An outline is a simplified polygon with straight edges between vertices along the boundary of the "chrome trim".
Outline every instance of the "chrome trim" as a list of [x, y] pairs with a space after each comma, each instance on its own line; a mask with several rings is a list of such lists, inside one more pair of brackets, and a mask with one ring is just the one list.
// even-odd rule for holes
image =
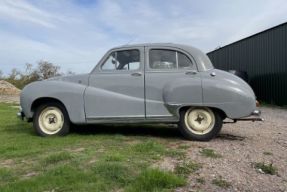
[[132, 117], [128, 118], [127, 117], [119, 118], [88, 118], [86, 119], [87, 123], [108, 123], [106, 124], [112, 123], [110, 124], [117, 123], [121, 123], [125, 124], [132, 123], [159, 123], [170, 122], [168, 123], [178, 122], [179, 120], [179, 119], [173, 116], [162, 117], [158, 116], [160, 117], [142, 118], [135, 117], [131, 118]]

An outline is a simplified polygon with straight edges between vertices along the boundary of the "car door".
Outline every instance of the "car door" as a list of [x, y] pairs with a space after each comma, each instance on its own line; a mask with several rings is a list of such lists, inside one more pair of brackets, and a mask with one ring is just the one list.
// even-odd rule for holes
[[201, 79], [195, 62], [191, 55], [184, 51], [183, 50], [171, 47], [146, 47], [145, 51], [146, 53], [146, 71], [145, 75], [146, 95], [146, 119], [157, 118], [166, 118], [168, 119], [174, 117], [174, 116], [168, 108], [168, 104], [179, 105], [198, 105], [202, 103], [202, 96]]
[[106, 55], [91, 74], [89, 80], [89, 85], [86, 90], [84, 96], [86, 117], [87, 121], [96, 121], [103, 118], [111, 118], [129, 120], [126, 118], [145, 118], [144, 84], [144, 74], [143, 70], [144, 58], [144, 51], [143, 47], [134, 47], [134, 48], [111, 50]]

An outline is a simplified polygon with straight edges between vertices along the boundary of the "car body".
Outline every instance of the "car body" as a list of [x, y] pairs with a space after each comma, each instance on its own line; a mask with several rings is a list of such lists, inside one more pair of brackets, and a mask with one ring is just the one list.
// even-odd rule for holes
[[[226, 118], [237, 120], [259, 113], [256, 107], [256, 97], [250, 86], [240, 78], [230, 73], [215, 69], [207, 56], [201, 51], [193, 47], [185, 45], [166, 43], [159, 44], [147, 44], [127, 45], [114, 48], [107, 52], [92, 71], [88, 74], [76, 75], [64, 77], [57, 77], [46, 80], [34, 82], [28, 85], [22, 90], [20, 102], [22, 110], [21, 115], [32, 121], [39, 107], [48, 103], [57, 103], [61, 105], [67, 114], [67, 119], [75, 124], [118, 123], [179, 123], [181, 116], [181, 110], [185, 111], [190, 108], [201, 109], [206, 111], [210, 109], [218, 114], [222, 120]], [[252, 120], [260, 120], [260, 118], [252, 118]]]

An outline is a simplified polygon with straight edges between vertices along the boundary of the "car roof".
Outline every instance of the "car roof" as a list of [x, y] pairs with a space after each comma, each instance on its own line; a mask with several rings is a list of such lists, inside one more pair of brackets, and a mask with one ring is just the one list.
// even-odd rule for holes
[[116, 47], [110, 50], [116, 49], [120, 49], [142, 47], [147, 47], [166, 48], [175, 48], [183, 50], [189, 53], [194, 58], [197, 63], [198, 70], [201, 71], [205, 71], [205, 70], [213, 68], [212, 64], [206, 54], [204, 53], [200, 50], [194, 47], [188, 45], [172, 43], [144, 43], [140, 44], [128, 44]]
[[187, 51], [196, 52], [200, 51], [201, 52], [200, 50], [196, 48], [189, 45], [182, 44], [170, 43], [142, 43], [140, 44], [128, 44], [116, 47], [114, 48], [116, 49], [120, 48], [124, 48], [141, 47], [172, 47], [182, 49]]

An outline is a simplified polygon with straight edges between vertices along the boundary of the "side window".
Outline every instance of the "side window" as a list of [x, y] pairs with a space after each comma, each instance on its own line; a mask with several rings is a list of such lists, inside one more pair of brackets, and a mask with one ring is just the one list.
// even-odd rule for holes
[[151, 49], [149, 55], [149, 62], [150, 68], [155, 69], [172, 69], [177, 67], [176, 64], [176, 51], [169, 50]]
[[191, 60], [184, 54], [180, 52], [176, 52], [178, 53], [178, 67], [181, 68], [185, 69], [186, 68], [192, 68], [193, 66], [193, 64]]
[[194, 67], [192, 61], [183, 53], [176, 51], [172, 50], [158, 49], [151, 49], [149, 53], [149, 65], [151, 69], [189, 69], [193, 67]]
[[102, 70], [136, 70], [140, 68], [140, 54], [139, 50], [126, 50], [122, 51], [117, 51], [110, 54], [110, 55], [101, 67]]

